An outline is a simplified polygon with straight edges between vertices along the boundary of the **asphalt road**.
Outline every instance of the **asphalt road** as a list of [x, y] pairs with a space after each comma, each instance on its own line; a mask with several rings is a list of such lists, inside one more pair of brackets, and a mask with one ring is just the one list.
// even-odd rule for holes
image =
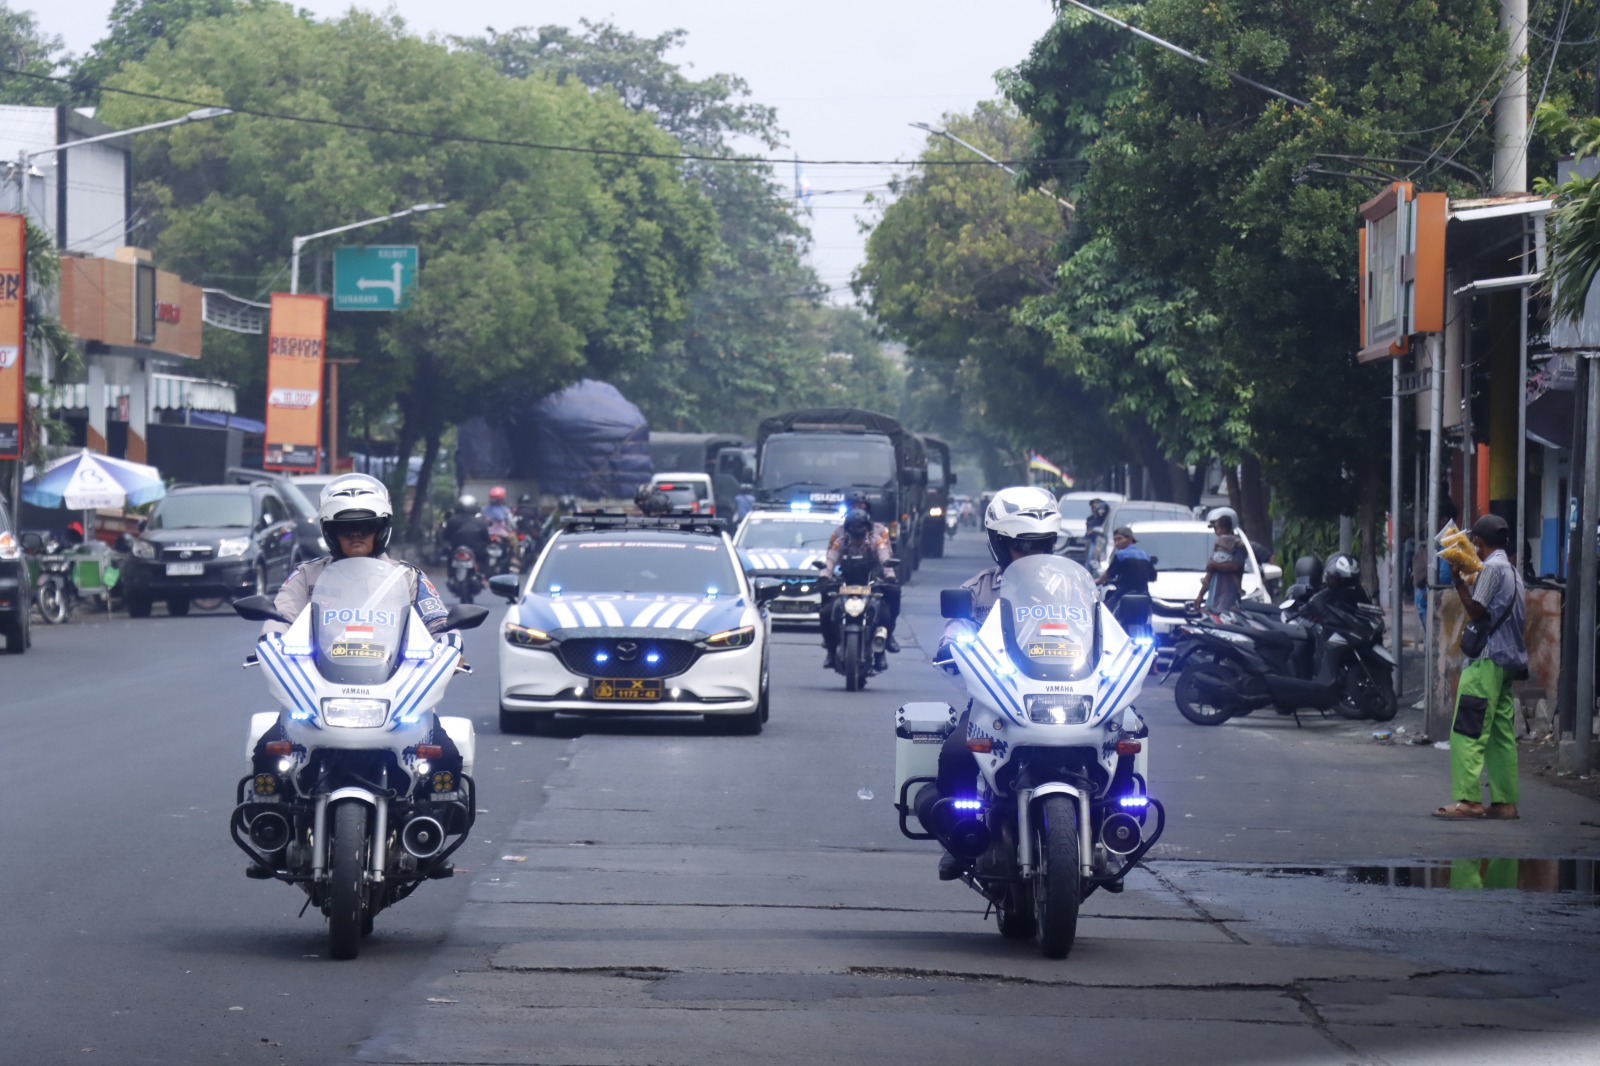
[[1209, 730], [1187, 724], [1153, 682], [1139, 703], [1152, 724], [1152, 787], [1172, 816], [1166, 838], [1123, 896], [1095, 895], [1085, 906], [1077, 948], [1061, 963], [999, 936], [969, 889], [935, 880], [936, 846], [901, 838], [892, 810], [893, 709], [909, 699], [961, 698], [960, 688], [925, 662], [938, 637], [937, 593], [983, 565], [979, 539], [963, 531], [945, 560], [927, 562], [905, 594], [904, 653], [857, 695], [823, 670], [814, 634], [778, 635], [771, 724], [760, 738], [722, 736], [687, 721], [560, 722], [554, 735], [503, 737], [496, 730], [493, 628], [466, 637], [479, 673], [453, 682], [447, 707], [478, 721], [481, 816], [456, 880], [431, 884], [380, 918], [358, 961], [328, 960], [322, 922], [288, 886], [249, 881], [226, 831], [249, 712], [267, 707], [259, 677], [238, 667], [253, 627], [223, 614], [132, 621], [89, 614], [66, 628], [38, 628], [32, 653], [0, 659], [0, 694], [13, 770], [0, 830], [5, 965], [0, 982], [0, 1063], [939, 1063], [970, 1059], [1222, 1063], [1596, 1062], [1600, 923], [1592, 860], [1600, 856], [1600, 806], [1525, 778], [1520, 823], [1446, 823], [1427, 816], [1446, 797], [1444, 751], [1378, 742], [1360, 724], [1256, 715]]

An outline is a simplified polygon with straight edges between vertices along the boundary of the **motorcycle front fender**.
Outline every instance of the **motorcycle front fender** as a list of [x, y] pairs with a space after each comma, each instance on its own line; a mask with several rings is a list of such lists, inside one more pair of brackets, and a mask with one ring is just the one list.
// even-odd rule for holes
[[1090, 797], [1086, 792], [1074, 786], [1060, 782], [1049, 782], [1020, 794], [1017, 806], [1018, 860], [1021, 876], [1026, 879], [1032, 876], [1037, 861], [1033, 851], [1032, 824], [1038, 816], [1037, 803], [1049, 795], [1064, 795], [1073, 799], [1077, 812], [1079, 831], [1077, 835], [1080, 871], [1084, 877], [1093, 875], [1092, 854], [1093, 842], [1088, 834], [1091, 824]]

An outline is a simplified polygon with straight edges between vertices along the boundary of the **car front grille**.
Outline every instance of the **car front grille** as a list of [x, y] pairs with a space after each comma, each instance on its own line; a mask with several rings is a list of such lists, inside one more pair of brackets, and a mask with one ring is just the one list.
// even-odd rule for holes
[[[574, 674], [600, 679], [645, 679], [670, 677], [685, 672], [698, 660], [701, 650], [691, 643], [683, 640], [621, 637], [608, 638], [579, 638], [562, 641], [557, 651], [563, 666]], [[658, 656], [657, 661], [651, 662], [650, 655]]]
[[214, 548], [210, 546], [197, 546], [195, 547], [175, 548], [171, 547], [163, 548], [160, 557], [161, 562], [175, 562], [209, 560], [214, 556]]

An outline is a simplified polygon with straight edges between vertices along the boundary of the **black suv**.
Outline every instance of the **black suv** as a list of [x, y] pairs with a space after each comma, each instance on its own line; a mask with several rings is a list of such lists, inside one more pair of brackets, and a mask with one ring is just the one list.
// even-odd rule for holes
[[7, 653], [23, 654], [31, 641], [30, 624], [31, 591], [19, 536], [4, 502], [0, 500], [0, 633], [5, 637]]
[[185, 615], [194, 598], [233, 598], [266, 592], [284, 582], [293, 565], [297, 526], [295, 514], [274, 485], [264, 482], [236, 485], [189, 486], [173, 490], [157, 504], [137, 537], [129, 543], [129, 557], [122, 573], [125, 603], [130, 617], [148, 617], [155, 600], [165, 600], [170, 615]]

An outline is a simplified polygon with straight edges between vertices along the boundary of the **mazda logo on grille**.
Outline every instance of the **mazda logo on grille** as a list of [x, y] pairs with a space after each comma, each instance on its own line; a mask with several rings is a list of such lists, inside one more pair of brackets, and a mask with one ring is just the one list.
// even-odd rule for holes
[[622, 642], [617, 644], [615, 649], [617, 657], [621, 660], [626, 661], [632, 661], [637, 657], [638, 651], [638, 645], [633, 642]]

